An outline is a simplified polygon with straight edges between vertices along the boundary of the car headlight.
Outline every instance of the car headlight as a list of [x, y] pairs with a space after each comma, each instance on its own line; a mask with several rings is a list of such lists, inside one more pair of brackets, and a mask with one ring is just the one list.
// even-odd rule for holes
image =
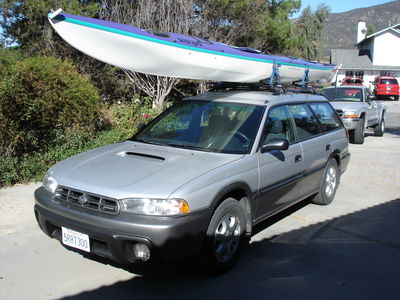
[[50, 192], [54, 194], [56, 190], [58, 184], [57, 183], [56, 179], [53, 177], [52, 176], [50, 172], [48, 172], [44, 175], [43, 182], [43, 187]]
[[357, 118], [359, 117], [357, 113], [354, 111], [344, 111], [343, 116], [343, 118]]
[[160, 216], [164, 216], [181, 215], [189, 213], [189, 206], [185, 200], [179, 199], [159, 199], [137, 198], [132, 199], [121, 199], [121, 212], [149, 215]]

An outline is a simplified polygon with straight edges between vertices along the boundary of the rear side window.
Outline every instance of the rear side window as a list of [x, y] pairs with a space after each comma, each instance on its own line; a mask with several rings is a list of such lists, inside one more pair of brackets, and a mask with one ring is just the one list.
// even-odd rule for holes
[[296, 104], [294, 105], [290, 105], [289, 108], [290, 112], [294, 119], [296, 128], [297, 135], [297, 140], [303, 140], [318, 134], [322, 132], [317, 120], [315, 116], [310, 109], [306, 104]]
[[342, 127], [341, 123], [338, 117], [331, 106], [327, 103], [311, 103], [310, 106], [314, 112], [318, 119], [324, 131], [331, 131], [336, 129]]

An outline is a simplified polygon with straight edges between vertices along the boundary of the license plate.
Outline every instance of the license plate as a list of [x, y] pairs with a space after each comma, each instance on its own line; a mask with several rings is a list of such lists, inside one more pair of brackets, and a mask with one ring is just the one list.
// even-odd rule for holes
[[62, 227], [62, 243], [68, 246], [82, 250], [88, 252], [90, 252], [90, 245], [89, 236], [86, 234], [81, 233], [64, 227]]

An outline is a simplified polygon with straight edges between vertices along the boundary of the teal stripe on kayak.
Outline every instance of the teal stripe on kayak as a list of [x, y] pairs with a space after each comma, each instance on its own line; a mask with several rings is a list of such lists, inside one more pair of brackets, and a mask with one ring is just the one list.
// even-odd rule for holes
[[[223, 56], [246, 60], [255, 61], [266, 63], [273, 63], [274, 60], [261, 59], [250, 57], [243, 56], [221, 52], [219, 52], [187, 46], [172, 42], [162, 40], [141, 35], [104, 26], [71, 18], [64, 17], [64, 21], [71, 23], [104, 31], [126, 36], [157, 43], [188, 50]], [[300, 67], [304, 67], [304, 64], [299, 64], [289, 63], [277, 60], [274, 61], [282, 65]], [[310, 69], [323, 70], [328, 70], [330, 69], [319, 67], [309, 66]]]

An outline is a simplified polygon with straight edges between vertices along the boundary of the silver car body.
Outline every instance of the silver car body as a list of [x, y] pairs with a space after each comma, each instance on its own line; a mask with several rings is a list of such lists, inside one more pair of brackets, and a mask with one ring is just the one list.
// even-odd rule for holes
[[167, 217], [119, 214], [117, 207], [114, 215], [104, 214], [99, 211], [93, 212], [77, 205], [64, 204], [57, 200], [57, 196], [42, 188], [37, 189], [35, 212], [39, 223], [44, 232], [53, 237], [60, 239], [59, 227], [64, 226], [86, 233], [104, 243], [111, 245], [107, 253], [93, 247], [93, 252], [98, 255], [107, 257], [123, 263], [132, 263], [131, 259], [124, 254], [124, 244], [118, 244], [114, 237], [124, 236], [125, 241], [146, 241], [151, 249], [160, 247], [159, 254], [164, 257], [181, 254], [194, 249], [201, 249], [210, 219], [218, 204], [227, 196], [245, 199], [243, 205], [247, 216], [246, 233], [250, 236], [253, 225], [291, 205], [319, 191], [325, 166], [331, 158], [336, 157], [341, 172], [345, 171], [350, 155], [348, 149], [348, 140], [343, 126], [329, 132], [324, 132], [313, 137], [291, 143], [287, 151], [275, 151], [263, 153], [260, 149], [264, 126], [270, 109], [277, 106], [301, 103], [329, 103], [324, 97], [310, 94], [278, 94], [262, 91], [225, 91], [223, 92], [210, 92], [199, 96], [188, 98], [182, 101], [211, 101], [235, 103], [245, 103], [263, 107], [264, 111], [259, 126], [253, 129], [257, 131], [254, 142], [248, 153], [238, 154], [208, 152], [143, 143], [129, 140], [95, 149], [69, 158], [51, 167], [48, 173], [57, 184], [57, 188], [66, 186], [70, 194], [74, 191], [115, 200], [119, 207], [121, 199], [134, 198], [185, 199], [191, 211], [186, 215]]

